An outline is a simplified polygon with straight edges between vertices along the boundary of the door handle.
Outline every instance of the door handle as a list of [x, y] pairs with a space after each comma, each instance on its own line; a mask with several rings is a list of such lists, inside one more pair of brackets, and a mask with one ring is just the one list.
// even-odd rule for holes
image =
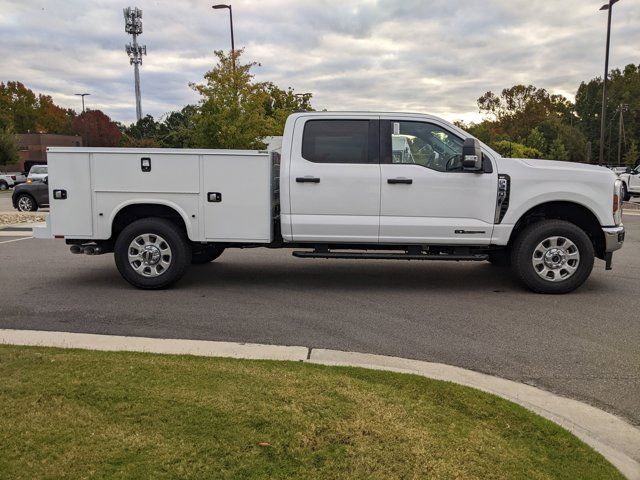
[[414, 180], [407, 178], [391, 178], [387, 180], [388, 185], [389, 184], [412, 184]]
[[320, 178], [308, 176], [304, 176], [306, 177], [297, 177], [296, 180], [297, 183], [320, 183]]

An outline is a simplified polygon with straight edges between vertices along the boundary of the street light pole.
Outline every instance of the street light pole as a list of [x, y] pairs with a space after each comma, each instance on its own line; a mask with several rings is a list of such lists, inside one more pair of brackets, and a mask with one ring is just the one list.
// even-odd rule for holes
[[213, 9], [229, 9], [230, 30], [231, 40], [232, 62], [233, 71], [234, 75], [235, 80], [235, 71], [236, 61], [235, 56], [234, 35], [233, 24], [232, 9], [232, 5], [222, 4], [217, 4], [212, 6]]
[[90, 95], [90, 93], [76, 93], [73, 95], [80, 96], [81, 96], [82, 100], [82, 113], [85, 113], [85, 102], [84, 97]]
[[604, 148], [606, 105], [606, 99], [607, 101], [606, 93], [609, 65], [610, 40], [612, 12], [613, 5], [620, 0], [608, 0], [610, 1], [599, 9], [602, 11], [607, 10], [608, 12], [607, 34], [605, 60], [605, 68], [603, 84], [603, 98], [602, 102], [601, 125], [600, 137], [599, 158], [600, 165], [604, 164]]

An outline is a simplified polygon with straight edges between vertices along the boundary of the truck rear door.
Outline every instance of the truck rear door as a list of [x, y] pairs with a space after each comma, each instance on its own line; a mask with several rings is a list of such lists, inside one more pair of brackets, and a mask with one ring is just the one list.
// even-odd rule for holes
[[290, 220], [293, 241], [306, 242], [351, 242], [376, 243], [378, 239], [380, 204], [379, 123], [378, 116], [345, 117], [299, 117], [295, 125], [289, 169]]

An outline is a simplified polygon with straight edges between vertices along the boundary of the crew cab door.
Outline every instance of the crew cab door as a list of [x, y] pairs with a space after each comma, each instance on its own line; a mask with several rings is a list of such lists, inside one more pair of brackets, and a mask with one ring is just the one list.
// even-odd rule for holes
[[289, 168], [290, 219], [292, 239], [299, 242], [353, 242], [374, 243], [378, 241], [380, 202], [379, 126], [378, 117], [366, 116], [346, 118], [323, 116], [319, 118], [300, 117], [295, 124]]
[[[381, 118], [381, 198], [380, 243], [396, 243], [462, 245], [486, 245], [490, 243], [495, 215], [497, 188], [497, 173], [494, 166], [491, 173], [462, 171], [462, 149], [464, 140], [458, 133], [450, 131], [448, 126], [433, 120]], [[484, 161], [491, 162], [487, 156]]]

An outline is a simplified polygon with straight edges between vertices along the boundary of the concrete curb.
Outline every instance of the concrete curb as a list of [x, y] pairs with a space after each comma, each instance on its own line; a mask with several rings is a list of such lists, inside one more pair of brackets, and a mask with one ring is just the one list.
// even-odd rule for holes
[[250, 359], [302, 361], [316, 364], [359, 367], [414, 374], [434, 379], [448, 381], [481, 390], [501, 397], [518, 404], [550, 420], [568, 430], [600, 453], [630, 480], [640, 480], [640, 431], [620, 418], [584, 403], [553, 394], [535, 387], [449, 365], [370, 354], [310, 348], [301, 346], [281, 346], [227, 342], [118, 336], [56, 332], [0, 329], [0, 343], [18, 345], [89, 349], [109, 351], [133, 351], [168, 354], [182, 354]]

